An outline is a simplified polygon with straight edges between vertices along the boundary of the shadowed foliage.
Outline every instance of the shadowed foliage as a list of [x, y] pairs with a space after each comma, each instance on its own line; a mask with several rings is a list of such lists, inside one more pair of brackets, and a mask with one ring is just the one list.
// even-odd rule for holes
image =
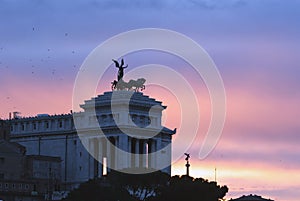
[[106, 178], [101, 178], [103, 179], [98, 179], [90, 180], [87, 182], [83, 183], [76, 189], [70, 192], [67, 198], [63, 199], [65, 201], [118, 201], [127, 201], [134, 200], [125, 189], [120, 188], [116, 186], [110, 185], [109, 184], [105, 182]]
[[215, 182], [210, 182], [201, 178], [194, 178], [187, 176], [176, 176], [170, 177], [168, 174], [158, 171], [146, 174], [129, 174], [113, 171], [108, 175], [102, 178], [91, 180], [85, 183], [81, 184], [79, 188], [71, 192], [65, 200], [66, 201], [124, 201], [122, 200], [131, 201], [136, 201], [140, 200], [147, 201], [181, 201], [185, 200], [192, 201], [217, 201], [222, 199], [228, 191], [227, 186], [220, 186]]
[[225, 196], [228, 191], [228, 186], [221, 186], [223, 187], [218, 186], [216, 182], [210, 182], [201, 178], [197, 178], [195, 179], [191, 177], [185, 176], [180, 177], [178, 176], [173, 176], [170, 180], [169, 185], [164, 187], [159, 195], [148, 200], [155, 201], [181, 201], [185, 200], [192, 201], [216, 201], [220, 200]]

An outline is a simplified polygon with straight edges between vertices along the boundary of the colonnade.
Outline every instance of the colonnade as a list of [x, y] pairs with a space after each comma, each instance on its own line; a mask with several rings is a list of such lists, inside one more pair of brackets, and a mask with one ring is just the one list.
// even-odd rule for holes
[[131, 137], [127, 136], [112, 136], [105, 138], [104, 137], [92, 138], [89, 139], [89, 149], [94, 157], [90, 156], [89, 161], [89, 166], [90, 178], [96, 177], [100, 177], [104, 174], [110, 171], [110, 169], [119, 170], [131, 168], [155, 168], [157, 163], [155, 155], [150, 153], [155, 153], [160, 146], [160, 139], [139, 139]]

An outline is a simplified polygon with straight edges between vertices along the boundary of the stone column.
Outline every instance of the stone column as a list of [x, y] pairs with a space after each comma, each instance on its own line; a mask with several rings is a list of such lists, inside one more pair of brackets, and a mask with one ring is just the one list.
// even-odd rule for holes
[[155, 168], [155, 157], [156, 147], [155, 149], [156, 141], [154, 139], [150, 139], [152, 140], [149, 140], [148, 149], [148, 167], [151, 168]]
[[102, 151], [103, 147], [103, 143], [102, 138], [98, 138], [97, 140], [98, 146], [98, 177], [102, 177], [103, 173], [103, 149]]
[[156, 156], [155, 160], [155, 164], [154, 168], [157, 169], [161, 168], [160, 167], [160, 164], [163, 163], [162, 148], [161, 138], [157, 139], [156, 140], [156, 152], [155, 156]]
[[93, 138], [94, 150], [94, 167], [93, 174], [94, 172], [93, 176], [96, 177], [98, 177], [99, 173], [99, 161], [98, 163], [99, 155], [99, 147], [98, 138]]
[[106, 161], [107, 169], [107, 173], [111, 170], [109, 170], [111, 167], [111, 144], [108, 139], [104, 140], [106, 141]]
[[62, 125], [61, 129], [65, 129], [65, 119], [61, 119]]
[[132, 165], [131, 161], [132, 153], [131, 147], [132, 149], [132, 138], [127, 136], [126, 135], [127, 143], [127, 148], [126, 150], [127, 154], [126, 152], [127, 158], [127, 168], [131, 168], [132, 167], [131, 163]]
[[129, 148], [128, 137], [127, 135], [123, 135], [118, 137], [117, 144], [118, 148], [116, 152], [117, 164], [116, 168], [119, 169], [121, 169], [128, 168], [128, 164], [131, 159], [132, 158], [127, 157]]
[[135, 142], [135, 153], [134, 151], [135, 155], [135, 167], [139, 167], [139, 144], [140, 140], [138, 139], [136, 139]]
[[148, 158], [147, 151], [147, 147], [146, 140], [143, 140], [141, 141], [142, 145], [142, 154], [141, 152], [142, 156], [141, 154], [142, 160], [142, 166], [143, 168], [147, 167], [147, 163], [146, 165], [147, 161], [147, 156]]
[[[89, 156], [89, 178], [92, 179], [94, 178], [94, 159], [92, 155], [90, 153]], [[91, 139], [89, 139], [89, 150], [92, 154], [93, 153], [95, 152], [94, 141], [93, 143], [93, 138]]]
[[[102, 151], [102, 157], [101, 161], [102, 165], [102, 171], [101, 173], [103, 176], [104, 168], [106, 168], [105, 173], [107, 170], [107, 139], [104, 137], [103, 136], [100, 140], [102, 145], [101, 149]], [[106, 167], [104, 167], [104, 158], [106, 158]]]
[[118, 156], [118, 152], [117, 148], [119, 145], [118, 146], [119, 141], [118, 136], [114, 137], [113, 138], [114, 140], [114, 144], [112, 146], [113, 158], [112, 156], [113, 162], [114, 160], [113, 167], [114, 169], [118, 169], [118, 160], [119, 160]]

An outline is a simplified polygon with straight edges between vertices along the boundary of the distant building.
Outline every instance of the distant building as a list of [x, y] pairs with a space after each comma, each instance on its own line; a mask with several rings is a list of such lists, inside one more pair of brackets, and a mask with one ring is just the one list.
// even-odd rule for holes
[[28, 155], [30, 156], [26, 156], [26, 161], [24, 169], [25, 169], [25, 177], [30, 180], [35, 182], [34, 183], [34, 189], [38, 194], [47, 195], [51, 194], [56, 191], [60, 191], [61, 189], [61, 159], [58, 157], [54, 157], [38, 155]]
[[274, 201], [274, 200], [262, 198], [261, 196], [255, 195], [250, 194], [250, 195], [245, 196], [244, 194], [242, 197], [234, 199], [230, 199], [230, 201]]
[[0, 139], [10, 140], [9, 139], [10, 133], [10, 124], [6, 121], [0, 119]]
[[25, 155], [26, 151], [25, 147], [19, 144], [14, 142], [10, 142], [6, 140], [2, 139], [0, 142], [0, 200], [11, 201], [28, 200], [37, 201], [43, 199], [46, 191], [49, 187], [49, 185], [45, 186], [45, 184], [48, 184], [49, 176], [46, 181], [39, 178], [35, 178], [31, 175], [27, 174], [28, 170], [29, 170], [27, 164], [33, 163], [32, 160], [27, 160], [28, 156]]
[[0, 139], [0, 179], [3, 180], [18, 180], [24, 178], [24, 174], [25, 154], [26, 150], [25, 147], [17, 143], [8, 142], [8, 141], [2, 139], [1, 141]]
[[[121, 91], [107, 92], [103, 94], [86, 101], [80, 107], [85, 111], [73, 114], [53, 115], [44, 114], [33, 117], [20, 118], [20, 117], [5, 121], [10, 125], [11, 136], [10, 136], [11, 142], [17, 142], [26, 148], [26, 154], [29, 155], [28, 159], [30, 167], [26, 173], [30, 175], [34, 178], [38, 175], [53, 178], [54, 173], [60, 180], [59, 188], [63, 190], [70, 190], [82, 183], [92, 178], [99, 177], [110, 170], [97, 161], [106, 162], [107, 166], [119, 170], [135, 167], [159, 169], [171, 175], [171, 150], [170, 146], [172, 136], [177, 130], [171, 130], [161, 125], [162, 112], [166, 107], [162, 103], [139, 92]], [[80, 124], [81, 132], [81, 137], [89, 148], [93, 153], [92, 157], [85, 148], [75, 128], [74, 122]], [[103, 139], [106, 137], [113, 145], [137, 156], [125, 156], [113, 149], [110, 144]], [[99, 125], [106, 134], [99, 137], [97, 133], [97, 128]], [[154, 131], [159, 131], [156, 135], [149, 138], [145, 135]], [[166, 167], [160, 168], [161, 163], [170, 164]], [[45, 156], [53, 157], [47, 162]], [[114, 102], [111, 101], [113, 92], [115, 97]], [[124, 133], [124, 130], [130, 132], [130, 136]], [[116, 110], [110, 109], [113, 103]], [[130, 102], [125, 100], [130, 96]], [[157, 152], [155, 156], [149, 154]], [[49, 169], [51, 164], [51, 177]], [[142, 157], [137, 154], [144, 154]], [[53, 164], [57, 169], [53, 169]], [[96, 120], [97, 125], [93, 124]], [[123, 127], [121, 131], [119, 127]]]

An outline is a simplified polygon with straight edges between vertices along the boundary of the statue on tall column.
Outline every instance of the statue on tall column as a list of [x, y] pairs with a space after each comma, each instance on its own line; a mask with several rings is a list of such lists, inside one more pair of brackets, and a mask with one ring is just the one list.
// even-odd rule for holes
[[119, 69], [118, 72], [118, 77], [117, 75], [118, 82], [123, 78], [124, 74], [124, 69], [128, 67], [128, 65], [124, 66], [124, 61], [122, 57], [121, 64], [119, 64], [119, 62], [113, 59], [112, 60], [115, 64], [115, 66]]
[[190, 154], [186, 153], [184, 153], [186, 156], [185, 160], [187, 161], [185, 167], [186, 165], [187, 170], [186, 171], [186, 175], [189, 176], [189, 169], [190, 165], [189, 162]]

